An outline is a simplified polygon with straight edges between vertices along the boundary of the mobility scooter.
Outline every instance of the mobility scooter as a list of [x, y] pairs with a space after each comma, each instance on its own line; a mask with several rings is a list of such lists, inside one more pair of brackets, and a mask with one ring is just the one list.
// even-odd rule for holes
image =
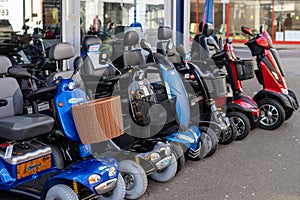
[[258, 69], [254, 71], [258, 81], [263, 87], [253, 98], [257, 103], [260, 109], [259, 127], [265, 129], [269, 130], [273, 130], [281, 126], [284, 121], [289, 119], [292, 116], [293, 112], [299, 108], [298, 100], [294, 92], [288, 89], [285, 79], [283, 70], [277, 50], [273, 48], [272, 40], [270, 36], [266, 30], [265, 30], [263, 25], [261, 25], [259, 32], [256, 36], [253, 34], [249, 27], [245, 26], [241, 27], [242, 32], [251, 37], [252, 37], [246, 44], [249, 48], [252, 54], [252, 56], [256, 56], [257, 65]]
[[[175, 156], [172, 151], [170, 145], [156, 140], [146, 138], [136, 138], [130, 137], [126, 134], [128, 130], [125, 122], [125, 131], [124, 135], [118, 135], [112, 138], [106, 138], [111, 140], [104, 141], [100, 143], [95, 143], [90, 146], [94, 156], [112, 156], [119, 160], [120, 166], [120, 171], [124, 178], [126, 186], [126, 198], [131, 199], [135, 199], [141, 197], [147, 189], [147, 179], [146, 174], [150, 176], [155, 180], [160, 182], [164, 182], [168, 181], [174, 177], [177, 169], [177, 164]], [[88, 51], [86, 58], [77, 57], [74, 63], [81, 66], [76, 68], [81, 71], [80, 75], [86, 72], [87, 68], [95, 70], [95, 74], [90, 74], [84, 77], [82, 81], [86, 87], [87, 91], [91, 91], [85, 78], [90, 77], [89, 84], [96, 80], [96, 86], [101, 83], [101, 95], [97, 95], [97, 99], [89, 101], [86, 93], [77, 87], [70, 91], [61, 89], [57, 91], [54, 98], [54, 103], [51, 107], [63, 131], [74, 132], [79, 130], [77, 124], [85, 120], [89, 127], [98, 123], [96, 119], [102, 116], [102, 121], [106, 121], [109, 125], [121, 118], [123, 122], [122, 112], [119, 113], [119, 117], [114, 115], [115, 111], [112, 113], [105, 108], [98, 110], [101, 114], [97, 115], [93, 114], [95, 110], [86, 113], [86, 116], [79, 120], [74, 116], [74, 122], [72, 118], [66, 120], [60, 116], [72, 116], [74, 105], [80, 103], [77, 107], [98, 105], [102, 101], [106, 101], [118, 98], [119, 95], [112, 96], [108, 89], [105, 95], [102, 87], [112, 85], [115, 80], [118, 80], [117, 76], [111, 77], [105, 76], [105, 81], [100, 81], [106, 73], [103, 74], [98, 71], [113, 70], [107, 65], [93, 65], [91, 54], [95, 52], [99, 43], [100, 39], [94, 36], [90, 36], [85, 38], [83, 43]], [[58, 146], [64, 148], [64, 152], [69, 150], [71, 145], [65, 146], [62, 138], [57, 135], [51, 140]], [[75, 81], [69, 78], [60, 78], [51, 83], [67, 85], [71, 82], [75, 84]], [[61, 102], [65, 105], [64, 108], [59, 107], [55, 102]], [[76, 123], [76, 128], [73, 125], [65, 129], [70, 122]], [[68, 98], [74, 99], [71, 105]], [[99, 59], [99, 53], [98, 51], [97, 62]], [[101, 131], [101, 126], [97, 128]], [[128, 107], [128, 104], [122, 107]], [[108, 114], [113, 114], [113, 116], [109, 116]], [[113, 106], [109, 104], [108, 107]]]
[[[58, 199], [66, 200], [73, 199], [94, 199], [101, 195], [105, 199], [123, 199], [125, 194], [125, 186], [124, 181], [118, 169], [118, 163], [116, 159], [109, 157], [96, 159], [90, 156], [90, 151], [82, 147], [80, 152], [83, 157], [60, 170], [56, 165], [63, 159], [60, 151], [53, 145], [44, 143], [38, 138], [50, 136], [53, 132], [54, 122], [53, 118], [43, 114], [23, 114], [23, 95], [15, 78], [3, 76], [0, 80], [1, 85], [0, 90], [1, 96], [0, 113], [0, 170], [0, 190], [5, 190], [39, 199], [53, 200]], [[8, 73], [9, 61], [7, 57], [1, 56], [1, 61], [0, 74], [4, 75]], [[14, 76], [21, 76], [24, 71], [22, 67], [12, 67], [10, 74]], [[68, 140], [75, 140], [78, 135], [68, 135]], [[28, 98], [35, 98], [38, 93], [29, 93]], [[27, 75], [31, 76], [26, 70]], [[79, 140], [80, 145], [83, 146], [81, 142]]]
[[227, 38], [223, 49], [212, 56], [212, 58], [217, 66], [225, 66], [227, 73], [227, 83], [231, 85], [232, 96], [227, 97], [227, 104], [226, 108], [227, 116], [231, 118], [237, 128], [237, 140], [241, 140], [245, 138], [249, 134], [250, 130], [256, 127], [258, 122], [259, 116], [259, 109], [255, 101], [250, 97], [243, 94], [242, 83], [243, 79], [244, 80], [250, 79], [254, 77], [254, 68], [256, 64], [254, 60], [241, 60], [237, 58], [236, 53], [234, 49], [231, 44], [232, 42], [230, 38]]
[[[188, 83], [189, 87], [192, 87], [192, 92], [190, 92], [190, 99], [191, 110], [193, 111], [197, 110], [197, 113], [191, 115], [193, 119], [198, 118], [200, 130], [201, 129], [209, 127], [211, 129], [219, 136], [219, 143], [224, 144], [230, 144], [236, 137], [236, 129], [232, 122], [225, 115], [223, 111], [218, 111], [214, 99], [223, 98], [227, 92], [225, 79], [225, 75], [218, 72], [212, 73], [203, 73], [195, 63], [186, 59], [187, 55], [182, 45], [179, 45], [176, 49], [171, 39], [172, 39], [172, 30], [168, 27], [159, 27], [158, 32], [158, 37], [160, 40], [157, 45], [157, 52], [167, 56], [168, 60], [173, 63], [177, 70], [182, 75], [184, 82]], [[195, 102], [200, 109], [200, 110], [195, 109]], [[208, 65], [203, 62], [202, 65]], [[196, 94], [193, 99], [193, 94]], [[199, 119], [199, 112], [200, 114], [200, 122]]]

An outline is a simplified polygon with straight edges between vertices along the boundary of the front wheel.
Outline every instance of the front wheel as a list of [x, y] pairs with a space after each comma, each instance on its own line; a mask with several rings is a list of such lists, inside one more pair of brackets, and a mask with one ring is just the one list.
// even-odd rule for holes
[[285, 120], [286, 120], [290, 119], [293, 114], [294, 110], [290, 109], [289, 109], [285, 111]]
[[177, 161], [176, 157], [174, 153], [172, 153], [172, 155], [171, 164], [167, 167], [157, 172], [151, 174], [150, 177], [154, 180], [158, 182], [166, 182], [172, 179], [175, 175], [177, 171]]
[[215, 133], [211, 129], [207, 127], [202, 126], [198, 128], [201, 130], [201, 134], [205, 134], [205, 136], [206, 140], [202, 142], [202, 147], [206, 146], [207, 152], [204, 156], [206, 158], [214, 154], [216, 151], [218, 147], [218, 139]]
[[227, 130], [221, 134], [221, 139], [219, 143], [225, 145], [232, 143], [236, 138], [237, 136], [237, 130], [235, 124], [234, 126], [234, 122], [230, 119], [229, 120], [230, 124]]
[[62, 184], [57, 184], [50, 188], [47, 193], [46, 196], [45, 200], [58, 200], [56, 199], [63, 200], [78, 200], [78, 196], [76, 194], [69, 186]]
[[250, 131], [251, 126], [250, 121], [246, 115], [244, 113], [233, 111], [234, 112], [229, 112], [227, 115], [233, 122], [237, 130], [237, 135], [236, 140], [241, 140], [247, 137]]
[[176, 173], [180, 172], [183, 168], [185, 165], [185, 157], [184, 152], [181, 146], [179, 145], [181, 144], [171, 143], [171, 146], [172, 150], [175, 154], [177, 161], [177, 171]]
[[148, 181], [147, 176], [143, 168], [137, 163], [131, 160], [123, 160], [119, 162], [119, 169], [121, 173], [125, 183], [126, 193], [125, 195], [126, 199], [137, 199], [142, 196], [143, 196], [146, 190], [148, 185]]
[[263, 99], [257, 102], [260, 109], [260, 115], [259, 124], [258, 124], [260, 128], [268, 130], [272, 130], [276, 129], [281, 126], [286, 118], [285, 113], [285, 111], [282, 105], [276, 100], [268, 98], [269, 99]]
[[113, 191], [112, 191], [107, 194], [106, 194], [96, 200], [123, 200], [125, 197], [125, 183], [123, 178], [120, 173], [118, 176], [117, 184]]

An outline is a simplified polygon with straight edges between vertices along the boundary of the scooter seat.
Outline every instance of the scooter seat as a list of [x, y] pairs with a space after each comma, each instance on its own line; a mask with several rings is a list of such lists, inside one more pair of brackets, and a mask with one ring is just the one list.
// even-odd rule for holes
[[0, 119], [0, 137], [7, 140], [23, 140], [29, 138], [35, 137], [40, 135], [48, 133], [52, 130], [54, 123], [54, 119], [46, 115], [40, 114], [30, 114], [26, 115], [18, 116], [13, 116]]

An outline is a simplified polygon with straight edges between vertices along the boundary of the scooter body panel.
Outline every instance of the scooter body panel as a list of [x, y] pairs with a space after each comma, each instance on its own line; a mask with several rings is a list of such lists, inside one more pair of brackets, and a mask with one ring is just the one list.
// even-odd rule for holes
[[59, 79], [57, 85], [58, 83], [58, 87], [54, 98], [55, 106], [57, 113], [58, 120], [60, 123], [61, 127], [64, 132], [65, 136], [68, 140], [76, 142], [80, 142], [80, 140], [79, 136], [75, 127], [75, 125], [71, 111], [71, 106], [75, 105], [81, 102], [85, 102], [88, 101], [85, 92], [75, 87], [72, 91], [68, 88], [68, 84], [73, 83], [75, 86], [75, 82], [71, 79]]

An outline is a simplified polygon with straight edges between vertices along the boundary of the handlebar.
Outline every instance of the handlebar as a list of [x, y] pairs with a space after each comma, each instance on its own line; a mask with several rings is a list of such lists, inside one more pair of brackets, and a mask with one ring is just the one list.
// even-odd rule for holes
[[54, 95], [54, 91], [57, 89], [57, 85], [56, 84], [52, 84], [34, 91], [28, 95], [27, 96], [28, 99], [30, 100], [34, 100], [44, 98], [42, 97], [46, 98], [48, 98], [44, 96], [48, 93], [53, 93]]

